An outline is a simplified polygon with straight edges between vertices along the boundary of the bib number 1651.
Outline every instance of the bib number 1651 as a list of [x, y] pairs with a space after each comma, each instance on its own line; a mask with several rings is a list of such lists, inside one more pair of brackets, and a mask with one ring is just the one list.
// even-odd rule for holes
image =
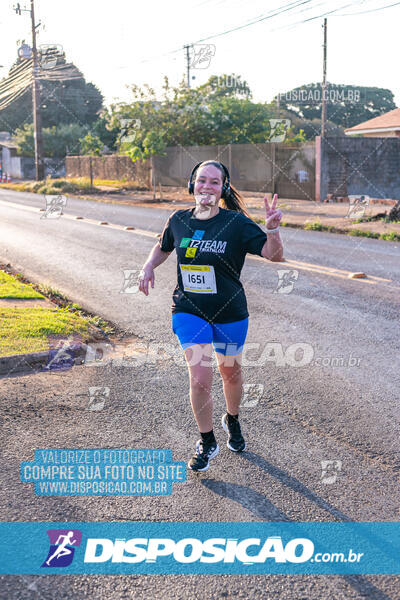
[[205, 279], [204, 275], [200, 275], [190, 274], [189, 273], [188, 278], [191, 283], [205, 283]]
[[207, 293], [212, 294], [217, 293], [215, 276], [214, 267], [210, 265], [180, 265], [182, 277], [182, 280], [184, 291], [195, 293]]

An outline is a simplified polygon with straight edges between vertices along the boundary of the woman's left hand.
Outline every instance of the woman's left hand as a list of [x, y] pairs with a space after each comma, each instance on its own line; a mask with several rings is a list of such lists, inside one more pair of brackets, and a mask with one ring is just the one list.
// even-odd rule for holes
[[279, 226], [282, 218], [282, 212], [280, 209], [276, 209], [277, 200], [278, 198], [278, 194], [274, 194], [271, 206], [269, 206], [268, 199], [267, 195], [265, 195], [264, 200], [266, 212], [266, 217], [265, 222], [267, 229], [273, 229]]

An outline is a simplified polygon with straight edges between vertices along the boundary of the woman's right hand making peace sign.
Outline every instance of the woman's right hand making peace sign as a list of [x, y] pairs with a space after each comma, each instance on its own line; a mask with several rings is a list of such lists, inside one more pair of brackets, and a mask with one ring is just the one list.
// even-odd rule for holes
[[282, 217], [282, 212], [280, 209], [276, 209], [276, 206], [278, 198], [278, 194], [274, 194], [272, 202], [270, 207], [268, 200], [268, 195], [266, 194], [264, 198], [265, 207], [266, 213], [265, 222], [267, 230], [277, 228], [280, 224]]

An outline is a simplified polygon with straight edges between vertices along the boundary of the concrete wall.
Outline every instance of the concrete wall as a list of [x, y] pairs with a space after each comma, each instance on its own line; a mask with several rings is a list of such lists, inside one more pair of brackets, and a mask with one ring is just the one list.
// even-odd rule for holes
[[266, 143], [262, 144], [237, 144], [217, 146], [168, 147], [165, 156], [158, 156], [153, 158], [155, 182], [164, 185], [186, 186], [191, 170], [196, 163], [207, 160], [217, 160], [226, 165], [230, 172], [232, 184], [238, 189], [244, 191], [251, 191], [277, 193], [282, 197], [314, 200], [315, 188], [315, 148], [314, 143], [288, 145], [281, 144]]
[[212, 146], [168, 147], [165, 156], [154, 156], [153, 161], [156, 181], [164, 185], [182, 186], [186, 185], [194, 165], [199, 162], [209, 160], [216, 160], [225, 164], [229, 171], [233, 185], [241, 190], [256, 190], [259, 186], [259, 182], [272, 181], [272, 163], [271, 148], [259, 148], [268, 144], [253, 145], [249, 144], [238, 144], [234, 145]]
[[[65, 159], [61, 158], [60, 159], [54, 158], [44, 158], [45, 177], [49, 176], [53, 178], [61, 177], [65, 177], [66, 172], [65, 169]], [[23, 179], [35, 179], [36, 175], [35, 164], [34, 158], [26, 157], [19, 157], [20, 161], [21, 161], [20, 165], [21, 177]], [[19, 177], [16, 174], [15, 177]]]
[[362, 194], [375, 198], [383, 198], [400, 199], [400, 138], [366, 138], [328, 137], [324, 139], [316, 138], [316, 144], [317, 154], [316, 199], [324, 201], [330, 193], [334, 198]]
[[[15, 151], [3, 146], [1, 153], [2, 172], [10, 175], [12, 179], [35, 179], [36, 174], [34, 158], [26, 157], [20, 157], [15, 155]], [[65, 177], [65, 163], [64, 159], [46, 158], [44, 159], [45, 169], [45, 176], [58, 177]]]

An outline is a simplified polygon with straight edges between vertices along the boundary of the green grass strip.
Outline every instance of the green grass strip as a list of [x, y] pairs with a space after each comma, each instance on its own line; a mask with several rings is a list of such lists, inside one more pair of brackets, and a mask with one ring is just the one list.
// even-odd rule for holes
[[42, 299], [45, 297], [30, 286], [31, 285], [24, 284], [13, 277], [7, 273], [0, 271], [0, 298], [5, 299]]
[[[340, 229], [333, 226], [324, 225], [318, 221], [302, 224], [293, 224], [286, 222], [281, 222], [281, 227], [287, 227], [306, 230], [333, 233], [370, 238], [388, 241], [400, 242], [400, 234], [393, 232], [380, 234], [367, 230], [354, 229], [348, 230]], [[256, 217], [252, 219], [257, 223], [265, 225], [265, 219]]]
[[83, 338], [90, 331], [90, 324], [80, 316], [70, 312], [66, 309], [59, 309], [55, 310], [43, 308], [9, 308], [0, 307], [0, 356], [12, 356], [10, 355], [45, 351], [49, 349], [49, 336], [56, 335], [64, 337], [74, 333], [81, 334]]

